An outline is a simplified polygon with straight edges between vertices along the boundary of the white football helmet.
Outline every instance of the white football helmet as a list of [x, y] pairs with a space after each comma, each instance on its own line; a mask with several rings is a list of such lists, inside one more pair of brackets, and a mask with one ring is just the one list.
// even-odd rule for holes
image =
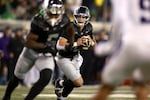
[[63, 15], [65, 12], [64, 6], [62, 1], [60, 0], [50, 0], [47, 6], [44, 11], [44, 18], [46, 21], [48, 23], [52, 26], [54, 26], [58, 24], [60, 22], [61, 22]]
[[[81, 6], [75, 10], [74, 11], [73, 15], [75, 20], [75, 23], [79, 26], [83, 26], [88, 23], [88, 22], [90, 18], [90, 14], [89, 9], [85, 6]], [[83, 22], [78, 21], [78, 18], [82, 18], [80, 17], [85, 18], [87, 19]]]

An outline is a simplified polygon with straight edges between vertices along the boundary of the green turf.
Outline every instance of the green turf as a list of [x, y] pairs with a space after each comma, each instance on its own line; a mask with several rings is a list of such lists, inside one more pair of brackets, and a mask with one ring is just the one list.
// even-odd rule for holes
[[[98, 86], [82, 86], [84, 87], [74, 89], [74, 90], [71, 95], [67, 100], [90, 100], [93, 95], [96, 94], [96, 93]], [[39, 96], [37, 96], [35, 100], [56, 100], [56, 96], [54, 94], [54, 87], [52, 86], [47, 86], [42, 92]], [[20, 86], [13, 92], [12, 96], [12, 99], [10, 100], [23, 100], [23, 99], [28, 92], [30, 88], [29, 87], [25, 87]], [[130, 87], [120, 87], [118, 88], [116, 89], [118, 90], [113, 91], [112, 94], [123, 94], [132, 95], [134, 93]], [[119, 97], [121, 98], [109, 97], [109, 99], [107, 100], [135, 100], [135, 98], [128, 98], [130, 97], [123, 98]], [[6, 86], [0, 86], [0, 100], [1, 100], [3, 95], [4, 95], [4, 93]], [[77, 95], [77, 97], [73, 97], [73, 95]], [[45, 95], [47, 96], [42, 96]], [[51, 95], [53, 96], [48, 96]]]

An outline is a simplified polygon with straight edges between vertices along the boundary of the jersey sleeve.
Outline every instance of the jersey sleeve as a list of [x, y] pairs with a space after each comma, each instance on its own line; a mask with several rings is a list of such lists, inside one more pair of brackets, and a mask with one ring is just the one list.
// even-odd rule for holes
[[67, 28], [69, 27], [70, 23], [68, 23], [61, 32], [61, 35], [59, 36], [66, 38], [68, 41], [70, 37], [69, 34], [71, 34], [67, 32]]
[[31, 22], [30, 28], [30, 32], [32, 32], [34, 34], [40, 34], [42, 30], [41, 29], [37, 24], [36, 20], [34, 18]]
[[91, 29], [90, 27], [90, 37], [93, 39], [94, 38], [93, 33], [93, 27], [90, 23], [91, 27], [90, 25]]
[[64, 13], [63, 18], [61, 24], [62, 25], [64, 25], [60, 33], [60, 37], [65, 37], [63, 38], [69, 39], [69, 35], [67, 31], [67, 28], [70, 24], [71, 23], [67, 15], [65, 14]]
[[88, 23], [86, 30], [88, 30], [88, 34], [93, 40], [93, 27], [91, 23]]

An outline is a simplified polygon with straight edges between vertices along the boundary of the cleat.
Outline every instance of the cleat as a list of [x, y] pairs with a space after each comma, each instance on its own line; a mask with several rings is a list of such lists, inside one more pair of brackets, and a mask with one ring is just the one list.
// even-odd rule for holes
[[[55, 95], [56, 93], [57, 97], [61, 97], [62, 93], [62, 90], [63, 86], [62, 86], [58, 83], [62, 80], [61, 79], [57, 79], [55, 83]], [[59, 98], [56, 100], [62, 100], [64, 99], [59, 99]]]

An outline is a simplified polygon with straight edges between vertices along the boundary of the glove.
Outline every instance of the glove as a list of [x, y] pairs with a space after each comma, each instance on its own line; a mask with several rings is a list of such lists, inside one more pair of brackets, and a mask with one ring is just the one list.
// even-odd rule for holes
[[55, 46], [56, 42], [54, 43], [52, 40], [51, 42], [47, 42], [46, 41], [45, 46], [43, 50], [43, 53], [52, 53], [54, 55], [52, 56], [56, 55], [56, 53], [57, 51]]

